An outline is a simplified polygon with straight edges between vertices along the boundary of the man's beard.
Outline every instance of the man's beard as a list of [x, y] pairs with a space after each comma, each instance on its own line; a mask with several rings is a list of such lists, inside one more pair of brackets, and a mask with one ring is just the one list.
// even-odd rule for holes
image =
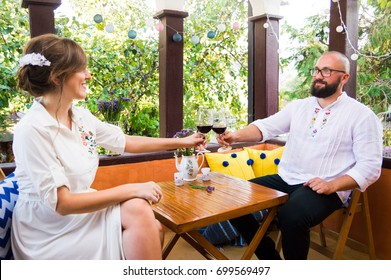
[[[311, 92], [312, 96], [319, 98], [326, 98], [334, 94], [337, 90], [340, 84], [340, 80], [335, 83], [331, 84], [326, 83], [320, 80], [314, 80], [311, 86]], [[325, 86], [322, 88], [315, 88], [315, 84], [318, 82], [323, 83]]]

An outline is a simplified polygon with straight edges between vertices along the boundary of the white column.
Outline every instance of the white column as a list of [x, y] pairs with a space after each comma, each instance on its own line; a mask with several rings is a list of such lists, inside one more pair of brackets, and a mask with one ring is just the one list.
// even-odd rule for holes
[[280, 13], [280, 8], [281, 0], [249, 0], [250, 3], [252, 7], [253, 12], [253, 16], [264, 15], [262, 14], [279, 15]]
[[167, 10], [173, 10], [184, 11], [184, 8], [185, 0], [155, 0], [156, 6], [156, 11]]

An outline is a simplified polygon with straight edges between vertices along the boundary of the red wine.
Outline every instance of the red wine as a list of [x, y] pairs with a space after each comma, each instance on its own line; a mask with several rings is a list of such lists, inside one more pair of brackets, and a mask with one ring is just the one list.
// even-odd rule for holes
[[212, 127], [213, 131], [218, 134], [220, 134], [224, 133], [227, 127]]
[[207, 133], [212, 129], [212, 125], [207, 125], [205, 126], [197, 126], [197, 130], [202, 133]]

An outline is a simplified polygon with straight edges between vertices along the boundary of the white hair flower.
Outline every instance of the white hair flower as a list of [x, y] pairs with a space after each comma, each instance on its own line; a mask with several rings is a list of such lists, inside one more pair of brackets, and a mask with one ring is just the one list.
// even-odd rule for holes
[[19, 61], [19, 66], [22, 67], [27, 66], [25, 65], [42, 66], [50, 66], [51, 64], [51, 62], [46, 59], [42, 54], [36, 53], [31, 53], [24, 55]]

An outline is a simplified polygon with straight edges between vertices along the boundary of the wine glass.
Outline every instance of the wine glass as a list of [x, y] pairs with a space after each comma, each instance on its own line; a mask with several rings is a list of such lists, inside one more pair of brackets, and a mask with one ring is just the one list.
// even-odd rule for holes
[[[213, 112], [211, 109], [207, 108], [200, 108], [197, 113], [197, 117], [196, 122], [197, 131], [203, 134], [207, 134], [212, 129], [213, 123]], [[202, 151], [198, 151], [201, 152], [211, 152], [208, 150], [204, 150]]]
[[[215, 133], [220, 135], [224, 133], [226, 131], [227, 127], [227, 120], [226, 111], [221, 109], [220, 110], [216, 110], [213, 115], [213, 124], [212, 128]], [[223, 146], [218, 149], [218, 152], [225, 152], [230, 150], [233, 148], [230, 146]]]

